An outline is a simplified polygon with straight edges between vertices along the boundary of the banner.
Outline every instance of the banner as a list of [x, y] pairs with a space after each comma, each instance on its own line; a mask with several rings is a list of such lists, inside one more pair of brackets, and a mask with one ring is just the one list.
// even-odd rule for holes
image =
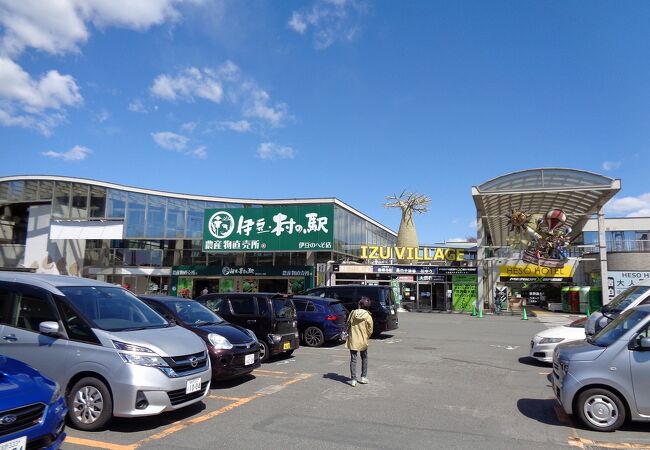
[[333, 249], [333, 204], [317, 204], [311, 205], [253, 208], [213, 209], [206, 209], [204, 217], [203, 252], [260, 252], [283, 251], [308, 251], [329, 250]]

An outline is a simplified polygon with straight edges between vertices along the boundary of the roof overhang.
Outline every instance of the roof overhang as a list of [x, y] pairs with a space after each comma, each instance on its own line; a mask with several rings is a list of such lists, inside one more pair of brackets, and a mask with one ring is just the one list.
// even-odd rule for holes
[[506, 246], [509, 232], [507, 215], [514, 210], [520, 210], [535, 214], [544, 214], [554, 208], [563, 209], [567, 216], [567, 225], [572, 228], [572, 236], [579, 234], [590, 216], [594, 214], [621, 189], [621, 182], [598, 174], [573, 169], [551, 168], [542, 168], [511, 173], [493, 179], [472, 188], [472, 194], [477, 210], [478, 217], [481, 221], [489, 242], [494, 246]]

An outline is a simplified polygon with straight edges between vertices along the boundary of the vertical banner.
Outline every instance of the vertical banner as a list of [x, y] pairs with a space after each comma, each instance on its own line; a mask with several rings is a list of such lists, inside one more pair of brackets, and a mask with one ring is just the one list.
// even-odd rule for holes
[[477, 275], [452, 275], [452, 297], [453, 309], [459, 311], [471, 311], [474, 303], [478, 297]]

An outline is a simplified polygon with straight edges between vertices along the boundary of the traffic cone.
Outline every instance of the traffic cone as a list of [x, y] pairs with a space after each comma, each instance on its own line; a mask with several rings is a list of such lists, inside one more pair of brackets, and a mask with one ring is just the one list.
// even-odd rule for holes
[[522, 318], [521, 320], [528, 320], [526, 309], [527, 308], [523, 307]]
[[477, 305], [473, 304], [472, 309], [471, 316], [477, 316], [476, 306]]
[[482, 307], [483, 306], [479, 307], [479, 311], [478, 318], [483, 318], [483, 309]]
[[589, 303], [587, 303], [585, 313], [588, 318], [591, 314], [590, 310], [590, 306]]

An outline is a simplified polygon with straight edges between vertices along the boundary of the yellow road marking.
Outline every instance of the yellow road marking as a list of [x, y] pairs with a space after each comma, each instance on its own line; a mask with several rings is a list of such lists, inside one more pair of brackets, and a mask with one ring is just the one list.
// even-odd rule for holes
[[208, 398], [221, 400], [232, 401], [238, 401], [242, 399], [242, 397], [231, 397], [216, 395], [208, 395], [207, 399]]
[[108, 443], [100, 441], [93, 440], [74, 437], [68, 435], [65, 439], [66, 443], [98, 448], [110, 450], [133, 450], [137, 448], [137, 444], [123, 445]]
[[254, 376], [259, 377], [270, 377], [282, 379], [288, 379], [292, 377], [288, 376], [284, 376], [272, 374], [258, 373], [254, 373]]
[[539, 372], [539, 375], [548, 375], [552, 372]]
[[569, 439], [568, 444], [571, 446], [579, 448], [584, 449], [588, 446], [588, 448], [594, 447], [612, 449], [646, 449], [650, 448], [650, 444], [619, 443], [614, 443], [599, 441], [595, 441], [585, 438], [575, 437]]
[[253, 372], [253, 374], [258, 373], [267, 373], [272, 374], [287, 375], [287, 372], [277, 371], [266, 370], [260, 369], [255, 369]]
[[[264, 396], [265, 394], [258, 393], [249, 397], [240, 398], [215, 395], [209, 395], [208, 398], [231, 401], [231, 403], [219, 409], [193, 418], [178, 422], [164, 430], [130, 445], [121, 445], [67, 436], [65, 441], [74, 444], [110, 450], [134, 450], [146, 443], [167, 437], [192, 425], [206, 421], [232, 410], [253, 400]], [[289, 379], [281, 384], [282, 388], [312, 377], [313, 373], [297, 373], [294, 377]], [[261, 372], [267, 372], [273, 374], [286, 374], [286, 372], [265, 371], [265, 370]], [[277, 377], [280, 378], [288, 378], [286, 377]]]

